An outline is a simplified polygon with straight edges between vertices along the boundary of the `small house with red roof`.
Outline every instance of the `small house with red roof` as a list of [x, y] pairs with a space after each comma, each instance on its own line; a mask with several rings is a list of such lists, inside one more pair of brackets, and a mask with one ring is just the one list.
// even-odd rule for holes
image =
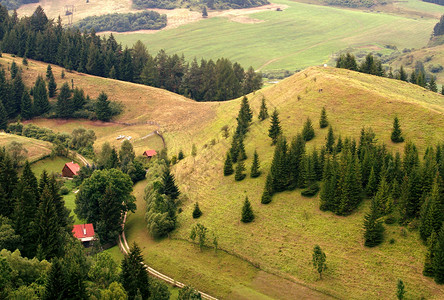
[[80, 169], [80, 167], [77, 163], [71, 162], [69, 162], [65, 164], [62, 170], [62, 176], [64, 177], [68, 177], [73, 178], [76, 174], [77, 176]]
[[157, 155], [157, 152], [155, 150], [149, 149], [150, 150], [146, 150], [143, 154], [143, 156], [145, 156], [150, 160], [153, 156]]
[[74, 225], [72, 230], [74, 237], [75, 237], [82, 242], [85, 246], [89, 246], [89, 243], [94, 240], [95, 240], [95, 234], [93, 224], [89, 223], [90, 224], [82, 224]]

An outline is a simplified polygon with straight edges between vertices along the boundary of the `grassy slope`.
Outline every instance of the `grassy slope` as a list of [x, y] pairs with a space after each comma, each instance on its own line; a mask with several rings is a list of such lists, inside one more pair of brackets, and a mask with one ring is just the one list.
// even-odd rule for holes
[[[251, 65], [257, 69], [264, 65], [263, 70], [284, 69], [292, 70], [320, 64], [328, 61], [329, 56], [333, 53], [349, 46], [382, 47], [386, 44], [395, 44], [399, 49], [408, 48], [418, 48], [426, 45], [437, 18], [413, 18], [375, 12], [354, 10], [347, 10], [338, 8], [305, 4], [284, 0], [279, 0], [275, 3], [289, 5], [283, 12], [271, 11], [248, 15], [253, 18], [265, 21], [253, 24], [244, 24], [230, 21], [225, 18], [210, 18], [196, 23], [185, 25], [173, 30], [163, 31], [152, 34], [124, 34], [116, 35], [116, 39], [126, 45], [132, 45], [139, 39], [144, 42], [152, 53], [156, 54], [158, 50], [164, 48], [171, 53], [184, 53], [189, 59], [193, 57], [216, 58], [223, 56], [239, 62], [245, 66]], [[444, 14], [444, 8], [436, 8]], [[264, 66], [267, 62], [271, 63]]]
[[[184, 211], [179, 215], [179, 227], [168, 240], [154, 241], [147, 235], [143, 221], [143, 182], [134, 187], [140, 209], [129, 217], [127, 227], [129, 242], [137, 241], [144, 249], [144, 255], [148, 263], [166, 274], [223, 298], [234, 299], [288, 298], [290, 294], [297, 298], [318, 298], [323, 295], [312, 291], [310, 295], [301, 283], [341, 298], [394, 298], [397, 277], [406, 282], [411, 299], [422, 296], [438, 299], [444, 297], [444, 289], [421, 275], [425, 247], [420, 243], [416, 232], [408, 232], [407, 237], [402, 237], [398, 226], [387, 227], [387, 240], [394, 238], [395, 244], [386, 243], [375, 249], [365, 249], [362, 239], [362, 218], [369, 203], [364, 203], [353, 215], [345, 218], [318, 211], [318, 199], [304, 199], [296, 192], [278, 194], [269, 206], [260, 206], [259, 199], [265, 176], [237, 183], [230, 177], [221, 176], [224, 154], [230, 142], [222, 137], [220, 129], [227, 124], [233, 131], [240, 100], [218, 103], [195, 103], [184, 98], [161, 90], [83, 75], [66, 74], [91, 94], [100, 92], [93, 84], [102, 84], [112, 99], [119, 99], [129, 108], [119, 119], [127, 121], [138, 120], [137, 111], [147, 120], [153, 119], [162, 124], [171, 155], [181, 149], [190, 154], [192, 142], [197, 145], [198, 153], [196, 157], [188, 156], [174, 168], [178, 183], [189, 199], [182, 206]], [[277, 85], [260, 91], [249, 97], [256, 117], [246, 141], [247, 154], [251, 155], [254, 149], [258, 150], [263, 170], [269, 170], [273, 149], [267, 136], [268, 122], [258, 123], [256, 118], [262, 96], [266, 97], [270, 112], [274, 106], [280, 110], [283, 128], [286, 136], [294, 136], [299, 130], [308, 115], [316, 126], [322, 106], [326, 106], [330, 121], [337, 133], [358, 137], [361, 126], [372, 126], [381, 142], [385, 142], [390, 149], [402, 149], [402, 145], [393, 145], [389, 140], [393, 116], [398, 115], [406, 137], [416, 142], [423, 152], [425, 145], [441, 140], [444, 133], [443, 123], [444, 97], [410, 84], [348, 71], [329, 68], [310, 68], [289, 78]], [[218, 236], [220, 246], [230, 254], [221, 251], [216, 255], [210, 248], [202, 253], [187, 241], [191, 226], [196, 222], [190, 217], [194, 201], [198, 201], [204, 214], [199, 220]], [[38, 120], [38, 124], [44, 124], [56, 130], [65, 131], [80, 124], [95, 129], [99, 139], [114, 139], [118, 132], [126, 132], [133, 136], [147, 129], [143, 126], [124, 127], [120, 125], [105, 126], [85, 121], [65, 122]], [[329, 268], [324, 279], [320, 282], [309, 264], [313, 244], [320, 244], [327, 254]], [[249, 195], [257, 217], [254, 223], [247, 225], [239, 223], [241, 206], [245, 195]], [[309, 148], [323, 144], [326, 130], [316, 129], [316, 138], [308, 144]], [[36, 74], [34, 68], [43, 70], [44, 66], [32, 61], [28, 78]], [[261, 268], [254, 267], [245, 261], [250, 261]], [[251, 163], [251, 157], [247, 162], [247, 168]]]
[[21, 136], [0, 132], [0, 147], [6, 147], [10, 142], [14, 141], [22, 143], [23, 147], [28, 151], [27, 155], [27, 159], [32, 162], [39, 159], [44, 156], [49, 155], [51, 152], [52, 144], [48, 142], [38, 140]]

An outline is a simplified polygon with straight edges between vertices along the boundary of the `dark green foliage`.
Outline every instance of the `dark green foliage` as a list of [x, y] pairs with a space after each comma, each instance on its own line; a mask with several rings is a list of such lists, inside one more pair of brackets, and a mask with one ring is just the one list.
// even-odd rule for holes
[[[303, 159], [305, 154], [305, 142], [301, 134], [299, 134], [293, 138], [290, 148], [286, 157], [286, 161], [282, 160], [281, 159], [281, 163], [284, 167], [284, 173], [286, 172], [285, 168], [288, 168], [288, 175], [283, 174], [280, 176], [287, 176], [289, 181], [288, 182], [288, 189], [292, 190], [298, 187], [303, 187], [305, 183], [304, 172], [305, 167], [303, 163]], [[283, 159], [283, 157], [280, 158]]]
[[28, 91], [25, 90], [23, 93], [21, 100], [21, 117], [26, 120], [28, 120], [32, 118], [33, 114], [33, 108], [30, 95], [29, 95]]
[[197, 237], [200, 250], [201, 251], [202, 251], [204, 247], [207, 240], [207, 235], [206, 235], [208, 230], [205, 226], [199, 223], [198, 222], [195, 226], [194, 225], [190, 234], [190, 237], [194, 242]]
[[96, 101], [95, 106], [95, 112], [98, 120], [104, 121], [108, 121], [110, 120], [112, 116], [112, 112], [110, 106], [110, 101], [108, 100], [108, 96], [102, 91]]
[[238, 160], [235, 170], [235, 179], [236, 181], [240, 181], [244, 179], [246, 176], [247, 175], [243, 173], [245, 170], [245, 164], [243, 160], [241, 159], [241, 155], [239, 154], [238, 158], [237, 162]]
[[405, 287], [405, 286], [402, 280], [398, 279], [397, 286], [397, 296], [398, 300], [403, 300], [404, 298], [405, 292], [406, 294]]
[[400, 126], [399, 121], [397, 117], [395, 117], [394, 120], [392, 132], [391, 137], [392, 142], [397, 143], [403, 142], [404, 140], [404, 138], [402, 136], [402, 132]]
[[[444, 34], [444, 15], [442, 15], [439, 22], [434, 26], [433, 32], [433, 36], [439, 36]], [[438, 2], [440, 2], [440, 0], [431, 0], [426, 2], [430, 2], [435, 3], [435, 1]], [[439, 4], [442, 5], [442, 2]]]
[[49, 272], [45, 286], [45, 290], [44, 294], [43, 299], [47, 300], [58, 299], [62, 299], [62, 287], [66, 286], [65, 275], [65, 271], [60, 260], [56, 258], [52, 260], [52, 264]]
[[72, 99], [72, 94], [68, 84], [65, 82], [62, 86], [60, 90], [60, 92], [57, 98], [57, 102], [56, 109], [58, 117], [63, 118], [71, 118], [74, 112], [74, 107]]
[[182, 150], [183, 149], [180, 149], [178, 155], [178, 160], [180, 160], [184, 159], [184, 154]]
[[268, 111], [265, 100], [265, 97], [262, 97], [262, 101], [259, 114], [258, 117], [260, 121], [262, 121], [269, 117]]
[[33, 89], [34, 105], [34, 112], [36, 116], [39, 116], [49, 111], [50, 107], [46, 86], [45, 82], [41, 76], [38, 76]]
[[402, 65], [401, 66], [399, 72], [399, 79], [406, 82], [408, 81], [408, 75], [405, 71]]
[[224, 165], [224, 176], [228, 176], [234, 173], [232, 159], [231, 161], [231, 156], [229, 151], [228, 150], [226, 157], [226, 159]]
[[378, 179], [373, 167], [372, 166], [371, 170], [367, 185], [366, 184], [366, 189], [365, 191], [367, 195], [367, 196], [371, 197], [375, 195], [377, 191], [378, 183]]
[[246, 197], [244, 203], [242, 210], [242, 212], [241, 221], [244, 223], [249, 223], [253, 221], [255, 217], [250, 203], [248, 199], [248, 197]]
[[[21, 248], [22, 240], [20, 236], [16, 234], [14, 229], [12, 225], [13, 225], [12, 221], [6, 217], [2, 216], [0, 216], [0, 249], [6, 249], [10, 251], [13, 251], [17, 249]], [[0, 187], [0, 193], [2, 190], [1, 185]], [[5, 195], [0, 196], [1, 197]]]
[[307, 188], [301, 191], [301, 195], [305, 197], [310, 197], [314, 196], [319, 192], [320, 188], [319, 184], [316, 182], [314, 182], [307, 186]]
[[360, 72], [379, 76], [383, 76], [385, 75], [380, 61], [378, 59], [374, 58], [372, 54], [370, 52], [365, 58], [365, 59], [361, 64], [359, 68]]
[[326, 139], [326, 143], [325, 147], [328, 153], [333, 153], [335, 140], [332, 127], [330, 125], [329, 130]]
[[23, 82], [21, 73], [18, 73], [15, 77], [12, 82], [11, 91], [11, 103], [13, 107], [12, 115], [10, 116], [16, 116], [20, 113], [21, 105], [21, 99], [23, 94], [25, 90], [25, 86]]
[[52, 68], [50, 64], [48, 64], [46, 71], [46, 80], [48, 80], [49, 81], [51, 77], [55, 77], [53, 75]]
[[343, 68], [355, 71], [359, 70], [358, 69], [358, 67], [354, 55], [347, 52], [344, 56], [344, 54], [341, 54], [337, 61], [336, 66], [336, 68]]
[[54, 97], [56, 93], [57, 85], [56, 83], [53, 75], [51, 75], [49, 79], [48, 86], [48, 94], [50, 98]]
[[177, 300], [201, 300], [202, 298], [200, 293], [193, 288], [189, 286], [184, 286], [179, 292]]
[[162, 177], [162, 187], [161, 192], [167, 196], [174, 200], [178, 198], [180, 194], [180, 192], [175, 182], [175, 179], [173, 174], [171, 174], [169, 168], [167, 168], [164, 173]]
[[205, 5], [202, 10], [202, 16], [203, 18], [207, 18], [208, 16], [207, 8]]
[[252, 112], [249, 105], [248, 99], [245, 95], [242, 99], [241, 106], [239, 113], [238, 118], [240, 118], [246, 123], [248, 123], [252, 121]]
[[273, 183], [272, 184], [273, 188], [273, 192], [281, 192], [285, 190], [288, 186], [289, 182], [289, 174], [290, 176], [289, 166], [287, 163], [287, 143], [285, 137], [281, 136], [278, 140], [274, 153], [272, 164], [270, 170], [271, 175], [273, 179]]
[[[269, 2], [265, 0], [260, 0], [246, 1], [244, 0], [233, 2], [225, 0], [206, 1], [200, 0], [195, 3], [199, 6], [206, 5], [211, 9], [222, 10], [231, 8], [235, 9], [244, 8], [254, 7], [269, 4]], [[133, 3], [133, 7], [137, 9], [155, 8], [170, 9], [179, 8], [183, 6], [189, 7], [190, 4], [195, 4], [191, 0], [186, 0], [180, 3], [173, 0], [163, 0], [159, 1], [149, 0], [135, 0]]]
[[306, 121], [303, 128], [302, 135], [305, 141], [309, 141], [313, 139], [315, 136], [314, 127], [313, 129], [312, 123], [309, 117]]
[[262, 171], [259, 171], [260, 166], [259, 161], [258, 155], [256, 149], [253, 156], [253, 163], [252, 163], [250, 176], [253, 178], [260, 176], [261, 172]]
[[272, 145], [275, 145], [278, 139], [282, 132], [279, 119], [279, 114], [277, 110], [275, 109], [271, 117], [271, 124], [269, 130], [269, 136], [272, 140]]
[[365, 231], [364, 235], [365, 241], [365, 246], [369, 247], [373, 247], [378, 245], [382, 243], [383, 239], [383, 235], [384, 229], [379, 211], [378, 205], [377, 201], [373, 199], [371, 203], [370, 212], [367, 213], [364, 218], [364, 227]]
[[323, 107], [321, 113], [320, 122], [319, 120], [320, 128], [324, 128], [328, 126], [329, 124], [327, 117], [327, 115], [325, 107]]
[[273, 193], [273, 179], [270, 171], [267, 176], [266, 181], [261, 199], [261, 203], [263, 204], [267, 204], [271, 202]]
[[319, 273], [321, 280], [322, 278], [322, 273], [327, 269], [326, 262], [326, 255], [322, 250], [319, 245], [315, 245], [314, 249], [313, 247], [312, 262], [313, 266], [317, 271]]
[[435, 180], [432, 190], [430, 194], [422, 205], [420, 221], [421, 221], [419, 229], [420, 236], [425, 243], [433, 232], [439, 232], [443, 221], [443, 217], [442, 210], [443, 212], [442, 194], [439, 187], [437, 180]]
[[10, 68], [11, 78], [12, 79], [14, 79], [18, 73], [19, 71], [17, 64], [13, 61]]
[[202, 213], [199, 207], [198, 202], [196, 202], [195, 205], [192, 216], [193, 216], [194, 220], [195, 219], [199, 218], [202, 214]]
[[140, 294], [142, 299], [147, 299], [150, 295], [150, 282], [146, 265], [144, 264], [143, 259], [140, 249], [135, 242], [131, 248], [127, 256], [126, 255], [122, 261], [121, 266], [122, 271], [120, 275], [120, 281], [125, 289], [127, 293], [129, 299], [135, 299], [136, 295]]
[[433, 257], [432, 264], [434, 272], [434, 278], [436, 283], [440, 284], [444, 284], [444, 226], [442, 226], [437, 237], [437, 240], [435, 249]]
[[120, 170], [121, 168], [122, 172], [127, 173], [130, 165], [134, 160], [135, 158], [135, 153], [132, 144], [128, 140], [124, 140], [121, 145], [119, 152]]
[[432, 75], [428, 84], [428, 89], [433, 92], [438, 92], [438, 90], [435, 77], [433, 76]]
[[434, 277], [435, 272], [433, 263], [436, 250], [437, 242], [437, 235], [435, 231], [433, 231], [427, 241], [427, 251], [424, 264], [423, 273], [424, 276]]
[[161, 15], [157, 12], [153, 11], [142, 11], [144, 12], [132, 13], [117, 13], [98, 16], [89, 16], [79, 21], [76, 25], [80, 30], [81, 32], [86, 31], [91, 31], [92, 28], [95, 32], [107, 31], [113, 31], [122, 32], [140, 30], [158, 30], [166, 26], [167, 22], [167, 15]]
[[8, 122], [8, 118], [7, 113], [3, 104], [0, 100], [0, 130], [6, 130]]

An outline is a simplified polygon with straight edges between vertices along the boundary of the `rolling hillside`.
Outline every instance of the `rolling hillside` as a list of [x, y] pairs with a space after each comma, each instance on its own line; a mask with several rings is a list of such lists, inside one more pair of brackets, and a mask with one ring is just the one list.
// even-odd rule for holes
[[14, 141], [22, 144], [24, 148], [28, 151], [27, 155], [27, 159], [31, 162], [38, 160], [43, 157], [49, 155], [51, 152], [52, 144], [48, 142], [43, 141], [25, 137], [6, 133], [0, 132], [0, 147], [6, 147], [10, 143]]
[[[422, 270], [425, 248], [419, 240], [417, 231], [402, 230], [398, 225], [386, 225], [386, 242], [374, 249], [364, 248], [363, 243], [362, 221], [369, 204], [366, 200], [352, 216], [342, 217], [319, 210], [318, 198], [303, 198], [298, 191], [276, 194], [271, 205], [260, 205], [260, 199], [266, 176], [235, 183], [233, 177], [222, 176], [223, 160], [232, 140], [222, 137], [221, 127], [227, 125], [233, 132], [241, 99], [219, 103], [197, 103], [182, 97], [159, 89], [74, 73], [67, 73], [66, 81], [72, 80], [94, 98], [103, 89], [112, 100], [121, 100], [127, 109], [116, 121], [131, 123], [141, 121], [156, 121], [165, 136], [170, 156], [182, 149], [187, 157], [173, 168], [181, 190], [187, 197], [182, 206], [183, 211], [179, 216], [179, 226], [170, 237], [161, 241], [155, 241], [147, 234], [144, 223], [143, 195], [144, 181], [134, 187], [139, 209], [130, 216], [126, 227], [129, 243], [136, 241], [142, 246], [146, 262], [162, 272], [222, 299], [288, 299], [289, 294], [296, 298], [394, 299], [397, 279], [401, 278], [405, 283], [409, 298], [443, 299], [444, 289], [422, 274]], [[269, 169], [273, 152], [268, 135], [269, 121], [259, 122], [257, 116], [262, 97], [266, 98], [269, 111], [276, 107], [279, 111], [284, 133], [289, 138], [298, 133], [307, 117], [312, 118], [317, 136], [306, 145], [309, 149], [325, 143], [326, 129], [320, 130], [317, 126], [322, 106], [326, 107], [330, 122], [338, 135], [358, 137], [362, 126], [373, 127], [379, 141], [386, 144], [388, 148], [402, 150], [403, 144], [397, 145], [390, 143], [390, 133], [394, 115], [399, 117], [405, 137], [415, 142], [423, 154], [426, 145], [441, 141], [444, 134], [444, 97], [411, 84], [342, 69], [311, 67], [277, 84], [248, 96], [254, 113], [254, 121], [246, 138], [247, 170], [250, 166], [254, 149], [258, 151], [264, 174]], [[156, 129], [156, 125], [143, 124], [130, 126], [120, 124], [85, 121], [37, 120], [32, 122], [59, 131], [69, 131], [80, 125], [95, 130], [99, 145], [105, 141], [116, 143], [115, 137], [120, 134], [132, 135], [135, 140]], [[198, 220], [218, 236], [220, 251], [216, 254], [211, 248], [202, 252], [188, 241], [191, 228], [197, 221], [191, 218], [191, 212], [197, 200], [204, 215]], [[328, 268], [323, 280], [318, 280], [318, 276], [310, 264], [312, 247], [317, 243], [326, 251]], [[241, 206], [247, 194], [257, 215], [255, 221], [247, 225], [240, 223]], [[24, 70], [26, 81], [31, 82], [38, 73], [44, 74], [47, 65], [32, 61], [28, 70]], [[61, 69], [54, 66], [53, 70], [59, 87]], [[0, 61], [5, 66], [12, 58], [5, 54]], [[197, 157], [190, 156], [193, 142], [197, 147]], [[394, 244], [387, 243], [393, 237]]]

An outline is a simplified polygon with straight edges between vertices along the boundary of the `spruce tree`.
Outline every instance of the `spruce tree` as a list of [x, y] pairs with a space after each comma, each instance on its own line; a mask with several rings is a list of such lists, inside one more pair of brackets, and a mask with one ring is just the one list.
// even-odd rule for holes
[[95, 111], [97, 118], [98, 119], [102, 121], [108, 121], [112, 118], [112, 114], [110, 106], [110, 101], [108, 100], [108, 96], [102, 91], [97, 99], [96, 103], [95, 104]]
[[232, 162], [235, 163], [237, 162], [237, 157], [239, 156], [239, 152], [238, 139], [239, 139], [238, 135], [234, 135], [232, 141], [231, 146], [229, 151]]
[[21, 100], [21, 117], [26, 120], [28, 120], [32, 118], [33, 114], [33, 109], [30, 95], [29, 95], [28, 91], [25, 90], [23, 93]]
[[148, 299], [150, 295], [150, 282], [146, 265], [143, 262], [143, 257], [140, 249], [135, 242], [130, 250], [128, 254], [122, 261], [121, 268], [120, 281], [125, 289], [128, 295], [128, 299], [134, 299], [136, 295], [140, 295], [142, 299]]
[[245, 200], [242, 210], [242, 214], [241, 221], [244, 223], [249, 223], [253, 221], [255, 217], [250, 203], [248, 199], [248, 197], [246, 197]]
[[326, 138], [326, 144], [325, 146], [328, 153], [333, 153], [335, 140], [332, 127], [330, 125], [329, 129], [328, 134]]
[[408, 75], [405, 71], [402, 65], [401, 64], [400, 71], [400, 75], [399, 79], [403, 81], [406, 81], [407, 83], [408, 79]]
[[175, 179], [173, 174], [171, 174], [169, 168], [166, 168], [166, 169], [162, 177], [162, 194], [164, 194], [168, 196], [172, 199], [174, 200], [178, 198], [180, 194], [180, 192], [175, 182]]
[[41, 76], [38, 76], [33, 89], [34, 105], [34, 111], [36, 116], [39, 116], [49, 111], [50, 107], [46, 86], [45, 82]]
[[373, 199], [371, 203], [370, 212], [367, 213], [364, 218], [364, 227], [365, 231], [364, 235], [365, 241], [365, 246], [369, 247], [373, 247], [379, 245], [383, 240], [383, 236], [384, 228], [379, 214], [379, 210], [377, 202]]
[[435, 250], [432, 262], [432, 264], [434, 271], [434, 276], [435, 282], [439, 284], [443, 284], [444, 282], [444, 226], [442, 226], [437, 237], [436, 247]]
[[281, 192], [285, 190], [288, 186], [290, 178], [289, 166], [287, 162], [287, 143], [285, 137], [281, 136], [278, 140], [274, 153], [272, 164], [270, 170], [273, 180], [273, 191], [277, 192]]
[[258, 117], [260, 121], [262, 121], [269, 117], [268, 112], [267, 105], [266, 107], [265, 97], [262, 97], [262, 101], [259, 114]]
[[232, 159], [231, 161], [231, 156], [229, 151], [228, 150], [226, 157], [226, 159], [224, 165], [224, 176], [228, 176], [234, 173]]
[[377, 191], [378, 185], [378, 181], [376, 173], [375, 175], [375, 170], [373, 166], [371, 169], [371, 170], [367, 185], [365, 191], [367, 196], [371, 197], [375, 195]]
[[310, 119], [311, 118], [307, 118], [306, 123], [305, 121], [304, 127], [302, 133], [302, 135], [305, 141], [309, 141], [313, 139], [315, 136], [314, 127], [313, 129], [312, 123]]
[[270, 171], [267, 176], [266, 181], [261, 199], [261, 203], [263, 204], [267, 204], [271, 202], [273, 193], [273, 179]]
[[184, 154], [182, 149], [180, 149], [178, 155], [178, 160], [180, 160], [184, 159]]
[[427, 241], [427, 251], [424, 264], [423, 273], [424, 276], [433, 277], [435, 273], [434, 270], [433, 262], [436, 250], [437, 240], [437, 235], [435, 231], [433, 231]]
[[326, 271], [326, 257], [325, 253], [322, 250], [319, 245], [315, 245], [314, 250], [313, 248], [312, 261], [313, 267], [316, 269], [320, 276], [320, 279], [322, 279], [322, 273], [325, 269]]
[[17, 64], [13, 61], [10, 68], [11, 77], [12, 81], [16, 76], [17, 75], [19, 70]]
[[199, 207], [198, 202], [196, 202], [194, 208], [193, 213], [192, 215], [194, 219], [200, 218], [199, 217], [203, 214], [202, 213]]
[[421, 214], [419, 231], [420, 235], [424, 242], [428, 239], [433, 232], [439, 232], [440, 229], [444, 220], [442, 213], [443, 209], [443, 205], [441, 197], [441, 193], [439, 188], [438, 179], [436, 178], [433, 185], [431, 193], [423, 204]]
[[46, 80], [50, 80], [51, 76], [53, 76], [52, 68], [50, 64], [48, 64], [46, 72]]
[[57, 98], [57, 102], [56, 109], [58, 117], [63, 118], [71, 118], [74, 112], [74, 106], [72, 101], [71, 92], [68, 83], [65, 82], [62, 86], [60, 90], [60, 92]]
[[6, 130], [8, 124], [8, 120], [7, 113], [2, 102], [0, 100], [0, 130]]
[[341, 136], [339, 136], [338, 139], [335, 149], [336, 153], [340, 153], [342, 150], [343, 145]]
[[414, 84], [417, 84], [417, 75], [416, 70], [413, 70], [410, 77], [410, 82]]
[[320, 128], [324, 128], [328, 126], [329, 124], [327, 117], [327, 115], [325, 107], [323, 107], [321, 113], [320, 122], [319, 120]]
[[431, 76], [430, 82], [428, 84], [428, 89], [433, 92], [438, 92], [438, 90], [435, 78], [434, 76]]
[[394, 118], [393, 128], [392, 132], [391, 137], [392, 142], [397, 143], [403, 142], [404, 140], [404, 138], [402, 136], [402, 132], [400, 126], [399, 121], [397, 117]]
[[250, 176], [253, 178], [260, 176], [261, 172], [259, 170], [260, 165], [259, 164], [259, 160], [257, 151], [255, 150], [253, 158], [253, 163], [252, 163]]
[[56, 83], [53, 75], [51, 75], [49, 79], [48, 86], [48, 94], [50, 98], [52, 98], [54, 97], [56, 93], [57, 85]]
[[244, 136], [239, 136], [238, 141], [238, 160], [236, 161], [242, 160], [246, 160], [247, 158], [247, 157], [244, 144]]
[[48, 273], [46, 280], [44, 293], [42, 298], [45, 300], [62, 299], [64, 294], [64, 290], [66, 286], [66, 273], [63, 267], [62, 263], [58, 258], [54, 258], [51, 262], [51, 266]]
[[398, 300], [403, 300], [404, 298], [405, 293], [406, 293], [404, 284], [402, 280], [398, 279], [397, 286], [397, 296]]
[[235, 171], [235, 179], [236, 181], [240, 181], [244, 179], [246, 176], [247, 175], [242, 172], [245, 171], [245, 165], [243, 160], [241, 158], [239, 153], [239, 155], [238, 160]]
[[271, 117], [271, 124], [269, 130], [269, 136], [272, 140], [272, 145], [275, 145], [278, 139], [278, 138], [281, 134], [282, 133], [279, 119], [279, 114], [277, 110], [275, 109]]
[[242, 99], [241, 106], [239, 114], [239, 118], [240, 117], [247, 123], [251, 122], [252, 120], [252, 112], [249, 105], [248, 99], [245, 95]]

